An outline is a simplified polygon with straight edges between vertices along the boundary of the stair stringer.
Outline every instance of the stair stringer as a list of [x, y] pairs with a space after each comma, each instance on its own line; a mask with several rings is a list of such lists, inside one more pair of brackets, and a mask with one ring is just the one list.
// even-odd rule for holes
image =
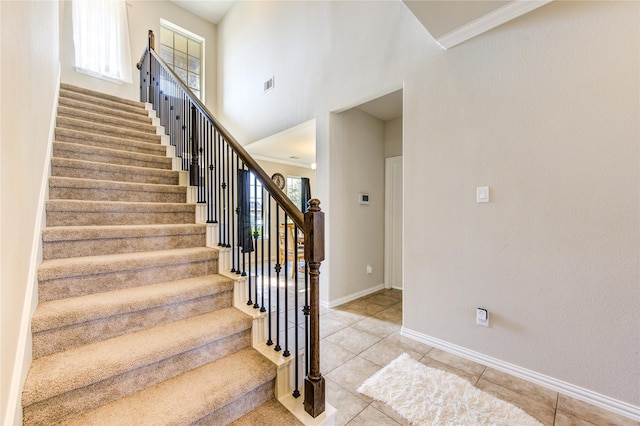
[[[284, 357], [281, 351], [275, 352], [272, 346], [266, 345], [269, 326], [269, 316], [267, 312], [261, 312], [246, 303], [248, 296], [247, 277], [239, 277], [235, 274], [230, 272], [222, 274], [234, 281], [233, 302], [234, 307], [248, 315], [253, 319], [252, 328], [252, 345], [255, 349], [276, 366], [276, 382], [275, 395], [277, 400], [286, 408], [301, 422], [305, 425], [312, 426], [320, 425], [325, 426], [334, 426], [337, 410], [329, 404], [325, 403], [325, 412], [316, 418], [311, 417], [304, 409], [304, 351], [300, 350], [298, 355], [301, 363], [298, 374], [301, 395], [297, 398], [293, 396], [296, 377], [293, 356]], [[276, 320], [277, 312], [273, 312], [272, 321]]]

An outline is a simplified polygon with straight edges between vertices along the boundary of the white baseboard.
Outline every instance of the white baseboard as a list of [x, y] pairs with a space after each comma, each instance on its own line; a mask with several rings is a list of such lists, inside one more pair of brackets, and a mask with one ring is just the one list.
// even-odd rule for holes
[[331, 301], [321, 301], [320, 304], [322, 307], [329, 308], [333, 308], [343, 304], [362, 297], [376, 292], [380, 290], [384, 289], [384, 283], [373, 287], [347, 296]]
[[410, 329], [402, 327], [401, 331], [402, 335], [445, 351], [479, 363], [553, 390], [574, 398], [635, 420], [640, 422], [640, 407], [636, 406], [551, 377], [518, 366], [468, 349]]
[[57, 83], [53, 101], [53, 105], [48, 138], [48, 144], [43, 166], [43, 173], [38, 200], [38, 206], [35, 219], [31, 253], [24, 301], [20, 327], [7, 404], [7, 412], [5, 417], [4, 426], [22, 424], [22, 402], [21, 397], [23, 385], [32, 360], [32, 348], [31, 319], [38, 302], [37, 297], [37, 269], [43, 257], [41, 240], [42, 230], [46, 225], [45, 202], [48, 198], [48, 184], [51, 173], [51, 161], [55, 136], [55, 130], [61, 80], [60, 79], [61, 72], [58, 68]]

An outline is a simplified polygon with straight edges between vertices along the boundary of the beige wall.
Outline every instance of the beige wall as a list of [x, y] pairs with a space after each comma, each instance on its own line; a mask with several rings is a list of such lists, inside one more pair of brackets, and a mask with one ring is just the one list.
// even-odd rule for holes
[[48, 172], [47, 156], [50, 148], [50, 131], [53, 121], [59, 73], [58, 50], [58, 3], [46, 1], [12, 2], [3, 0], [0, 4], [1, 41], [0, 48], [2, 56], [0, 76], [0, 150], [0, 203], [2, 207], [0, 219], [0, 314], [1, 331], [0, 410], [3, 424], [21, 424], [20, 387], [31, 359], [31, 344], [28, 320], [36, 301], [34, 272], [39, 253], [41, 207], [40, 202], [44, 199], [46, 188], [43, 184]]
[[[331, 169], [335, 174], [336, 188], [340, 188], [336, 198], [332, 199], [332, 218], [327, 224], [332, 227], [334, 219], [340, 222], [341, 235], [334, 234], [328, 248], [332, 258], [333, 266], [326, 271], [331, 283], [328, 289], [328, 304], [335, 304], [348, 299], [355, 294], [365, 294], [384, 285], [384, 122], [356, 109], [351, 109], [339, 114], [334, 114], [332, 125], [333, 137], [331, 143]], [[369, 194], [370, 205], [359, 204], [359, 193]], [[367, 265], [372, 266], [372, 274], [367, 273]]]
[[[342, 269], [362, 261], [341, 250], [340, 240], [357, 240], [358, 234], [343, 218], [344, 183], [342, 153], [353, 142], [342, 137], [343, 122], [336, 113], [404, 86], [404, 98], [405, 264], [404, 327], [409, 330], [574, 386], [629, 404], [639, 405], [640, 349], [639, 192], [639, 4], [635, 2], [584, 2], [552, 3], [448, 51], [441, 50], [401, 2], [237, 2], [219, 26], [220, 58], [220, 112], [224, 123], [240, 140], [258, 140], [309, 119], [317, 118], [317, 188], [327, 219], [327, 262], [323, 263], [321, 296], [327, 303], [343, 296]], [[479, 305], [490, 309], [491, 328], [474, 325], [474, 312]], [[492, 203], [475, 204], [475, 187], [490, 185]], [[274, 74], [277, 85], [267, 98], [261, 93], [261, 81]]]
[[385, 141], [384, 152], [385, 158], [403, 155], [402, 136], [402, 117], [401, 117], [384, 122]]
[[[204, 103], [215, 114], [217, 54], [216, 26], [168, 1], [157, 1], [127, 0], [127, 7], [131, 44], [132, 66], [136, 64], [147, 45], [147, 33], [150, 28], [156, 36], [156, 49], [159, 49], [160, 20], [165, 19], [200, 36], [205, 38], [205, 77], [206, 83], [205, 92], [206, 98]], [[61, 46], [60, 57], [63, 82], [139, 101], [139, 72], [134, 70], [132, 84], [117, 84], [77, 73], [74, 68], [74, 54], [71, 1], [60, 1], [60, 39]]]
[[[406, 304], [405, 327], [639, 406], [640, 315], [637, 308], [640, 299], [639, 158], [639, 3], [555, 2], [512, 23], [439, 56], [424, 65], [424, 74], [437, 76], [437, 84], [413, 78], [405, 91], [406, 110], [419, 113], [408, 117], [405, 129], [405, 193], [420, 189], [420, 198], [407, 197], [405, 216], [406, 241], [405, 284], [407, 300], [423, 300], [424, 304]], [[492, 314], [492, 327], [487, 329], [474, 325], [474, 309], [481, 305]], [[490, 186], [492, 203], [475, 204], [475, 186]], [[425, 106], [425, 99], [439, 99], [438, 105]]]

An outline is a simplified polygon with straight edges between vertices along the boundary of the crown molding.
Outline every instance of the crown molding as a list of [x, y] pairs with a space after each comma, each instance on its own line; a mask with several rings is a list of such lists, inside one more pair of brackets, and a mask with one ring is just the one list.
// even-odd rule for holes
[[554, 0], [516, 0], [483, 16], [459, 28], [436, 39], [436, 42], [445, 50], [462, 43], [476, 36], [492, 29], [502, 24], [518, 17], [547, 4]]
[[253, 158], [257, 160], [265, 161], [293, 166], [303, 168], [314, 170], [311, 168], [311, 164], [309, 164], [288, 160], [272, 157], [252, 154]]

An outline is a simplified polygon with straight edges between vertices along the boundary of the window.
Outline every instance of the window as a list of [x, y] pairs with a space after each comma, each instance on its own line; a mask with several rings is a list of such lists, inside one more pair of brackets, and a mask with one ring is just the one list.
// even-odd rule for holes
[[301, 178], [294, 176], [287, 176], [287, 195], [294, 204], [299, 207], [301, 206]]
[[163, 20], [161, 23], [160, 46], [160, 56], [174, 71], [189, 88], [199, 99], [203, 99], [204, 91], [204, 82], [202, 78], [203, 71], [204, 39], [194, 34], [175, 25]]
[[310, 179], [305, 177], [287, 176], [287, 195], [294, 204], [299, 208], [301, 212], [305, 213], [308, 208], [308, 204], [311, 197]]
[[72, 15], [75, 64], [76, 71], [99, 78], [119, 83], [132, 83], [132, 69], [130, 43], [126, 5], [124, 0], [101, 0], [89, 1], [73, 0], [72, 5]]
[[258, 231], [260, 237], [264, 231], [264, 237], [267, 238], [269, 233], [268, 227], [262, 229], [267, 217], [262, 218], [264, 213], [265, 217], [268, 211], [263, 211], [263, 202], [268, 204], [268, 198], [265, 194], [263, 198], [263, 187], [260, 181], [254, 177], [253, 172], [250, 175], [250, 218], [252, 231]]

